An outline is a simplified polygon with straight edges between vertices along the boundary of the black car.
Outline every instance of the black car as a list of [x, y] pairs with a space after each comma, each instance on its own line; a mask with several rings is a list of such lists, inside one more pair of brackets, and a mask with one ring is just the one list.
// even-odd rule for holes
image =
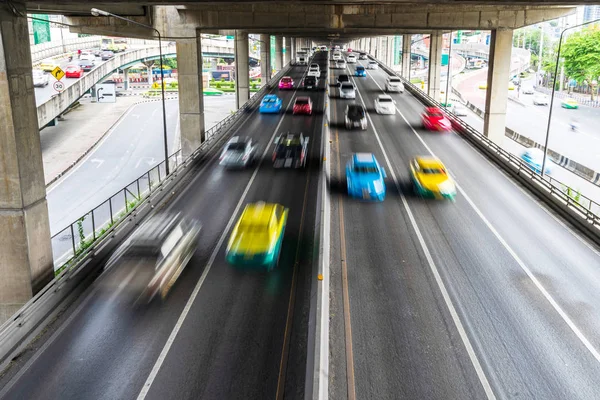
[[337, 85], [340, 86], [341, 86], [341, 84], [345, 82], [349, 82], [350, 80], [349, 76], [346, 74], [340, 74], [337, 78]]
[[316, 90], [318, 87], [318, 79], [314, 76], [308, 76], [304, 79], [303, 87], [307, 90]]
[[368, 58], [366, 53], [362, 52], [360, 52], [359, 55], [359, 60], [367, 60]]
[[111, 51], [103, 51], [100, 56], [103, 62], [109, 60], [114, 57], [114, 53]]
[[367, 129], [367, 120], [365, 110], [362, 105], [356, 104], [351, 104], [346, 107], [345, 114], [345, 123], [346, 129], [359, 128], [363, 130]]
[[94, 67], [94, 62], [92, 61], [86, 60], [82, 60], [78, 62], [80, 66], [85, 72], [87, 72], [91, 71]]
[[306, 166], [308, 143], [309, 139], [308, 137], [304, 137], [302, 133], [296, 134], [289, 133], [278, 136], [275, 140], [275, 148], [273, 154], [273, 162], [274, 168], [298, 168]]

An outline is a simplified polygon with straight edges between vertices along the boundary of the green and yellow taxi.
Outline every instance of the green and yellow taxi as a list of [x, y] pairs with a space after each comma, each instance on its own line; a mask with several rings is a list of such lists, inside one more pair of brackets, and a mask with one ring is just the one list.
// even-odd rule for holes
[[571, 109], [577, 109], [578, 107], [578, 101], [572, 98], [567, 98], [563, 100], [562, 99], [561, 106], [562, 108]]
[[226, 259], [228, 263], [235, 265], [259, 267], [271, 270], [277, 265], [279, 258], [289, 210], [281, 205], [273, 203], [258, 202], [247, 204], [235, 226], [231, 234], [226, 251]]
[[39, 65], [39, 69], [40, 69], [46, 72], [51, 72], [57, 67], [59, 67], [59, 63], [52, 59], [47, 59], [42, 61]]
[[410, 173], [412, 182], [416, 193], [422, 197], [438, 199], [447, 199], [454, 200], [456, 195], [456, 186], [453, 180], [449, 175], [445, 166], [439, 159], [431, 157], [426, 157], [422, 156], [413, 158], [410, 163]]

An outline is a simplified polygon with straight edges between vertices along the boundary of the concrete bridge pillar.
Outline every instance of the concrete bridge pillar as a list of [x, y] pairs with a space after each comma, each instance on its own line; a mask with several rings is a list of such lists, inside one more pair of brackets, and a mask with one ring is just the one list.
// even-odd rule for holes
[[261, 72], [261, 79], [262, 85], [266, 85], [270, 81], [271, 75], [271, 71], [270, 64], [271, 66], [270, 55], [270, 35], [266, 34], [260, 34], [260, 40]]
[[178, 69], [180, 124], [181, 146], [183, 157], [187, 157], [192, 153], [206, 140], [205, 135], [205, 125], [203, 100], [202, 51], [201, 35], [198, 30], [196, 33], [196, 39], [190, 39], [178, 40], [176, 46]]
[[296, 39], [294, 38], [290, 38], [290, 61], [291, 63], [295, 63], [296, 51]]
[[[235, 46], [234, 50], [235, 54], [236, 89], [236, 106], [238, 109], [244, 105], [249, 99], [249, 53], [248, 32], [241, 30], [235, 30]], [[267, 49], [269, 49], [269, 42], [267, 42]]]
[[283, 64], [284, 66], [289, 64], [291, 59], [291, 38], [289, 37], [285, 37], [284, 40], [284, 48], [285, 50], [283, 56]]
[[21, 14], [16, 16], [6, 4], [0, 4], [0, 179], [0, 273], [0, 323], [5, 321], [54, 278], [53, 260], [41, 147], [32, 76], [32, 63], [29, 41], [28, 23], [25, 8], [20, 2], [13, 5]]
[[404, 34], [402, 37], [402, 53], [401, 70], [401, 74], [404, 78], [408, 79], [410, 74], [411, 52], [411, 47], [412, 35], [408, 34]]
[[279, 72], [282, 68], [283, 64], [283, 38], [281, 35], [277, 35], [276, 37], [275, 35], [275, 61], [274, 65], [275, 71]]
[[430, 36], [429, 62], [428, 77], [428, 88], [427, 92], [430, 97], [439, 102], [441, 80], [441, 61], [443, 42], [443, 38], [442, 31], [434, 31]]
[[507, 87], [510, 76], [512, 44], [513, 40], [513, 30], [509, 29], [498, 29], [491, 32], [489, 57], [485, 112], [484, 115], [484, 135], [497, 144], [501, 144], [505, 137], [506, 121], [506, 113], [508, 97], [508, 92]]
[[123, 86], [125, 91], [127, 91], [129, 88], [129, 78], [128, 71], [129, 73], [129, 68], [125, 68], [124, 70], [123, 68]]

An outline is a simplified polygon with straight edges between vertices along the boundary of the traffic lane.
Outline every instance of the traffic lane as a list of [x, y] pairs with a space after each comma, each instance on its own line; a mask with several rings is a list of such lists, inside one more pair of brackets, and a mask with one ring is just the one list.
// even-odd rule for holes
[[[310, 117], [286, 115], [284, 122], [277, 133], [302, 131], [309, 136], [310, 158], [309, 170], [276, 170], [272, 168], [269, 151], [263, 160], [244, 203], [260, 201], [279, 203], [290, 209], [279, 264], [271, 273], [229, 266], [225, 260], [225, 243], [218, 250], [218, 255], [195, 302], [149, 392], [146, 399], [179, 398], [276, 398], [278, 382], [281, 377], [285, 396], [299, 398], [303, 396], [306, 364], [307, 319], [310, 293], [310, 278], [312, 274], [312, 252], [306, 250], [313, 247], [315, 211], [322, 116], [317, 114]], [[286, 326], [290, 296], [294, 297], [293, 324]], [[283, 343], [286, 332], [290, 332], [289, 355], [282, 360]], [[297, 273], [295, 295], [291, 293], [294, 267]], [[314, 103], [317, 110], [323, 107], [323, 95]], [[281, 365], [286, 365], [287, 373], [283, 375]]]
[[[442, 270], [463, 311], [462, 317], [468, 326], [476, 327], [470, 333], [480, 345], [479, 351], [486, 364], [497, 391], [504, 394], [519, 392], [529, 393], [536, 398], [566, 398], [565, 394], [576, 393], [578, 387], [590, 387], [594, 376], [600, 371], [598, 364], [556, 311], [531, 281], [510, 252], [502, 244], [469, 203], [463, 200], [460, 193], [456, 204], [443, 205], [438, 209], [436, 202], [425, 202], [417, 198], [412, 199], [411, 203], [436, 262], [443, 266]], [[525, 220], [528, 225], [541, 218], [549, 223], [539, 229], [551, 232], [562, 231], [562, 227], [519, 192], [514, 186], [455, 135], [423, 134], [424, 140], [445, 163], [463, 186], [483, 213], [502, 234], [505, 239], [510, 237], [510, 245], [525, 261], [547, 288], [557, 288], [570, 281], [573, 285], [564, 291], [571, 299], [557, 299], [572, 318], [590, 315], [579, 308], [582, 301], [594, 308], [599, 304], [597, 284], [588, 285], [585, 281], [594, 278], [594, 266], [599, 265], [597, 256], [569, 233], [552, 243], [529, 232], [520, 228]], [[414, 134], [401, 136], [391, 134], [382, 139], [390, 151], [398, 154], [397, 159], [408, 159], [414, 155], [428, 153]], [[598, 318], [588, 318], [593, 321], [591, 327], [585, 319], [579, 319], [579, 328], [591, 335], [597, 328]], [[589, 269], [576, 277], [568, 276], [578, 263], [585, 263]], [[383, 128], [389, 132], [398, 125], [382, 118]], [[584, 247], [591, 258], [579, 260], [578, 253]], [[593, 390], [587, 390], [588, 398], [597, 397], [600, 393]], [[453, 157], [447, 156], [455, 143], [459, 146]], [[477, 193], [493, 193], [487, 199], [477, 198]], [[461, 171], [453, 167], [455, 163], [463, 162], [465, 166]], [[406, 175], [407, 167], [398, 165], [399, 173]], [[464, 246], [465, 237], [478, 245]], [[577, 367], [565, 370], [564, 361]], [[472, 171], [483, 172], [475, 179], [465, 179], [479, 174]], [[498, 187], [498, 193], [490, 191], [490, 187]], [[532, 209], [522, 206], [529, 201]], [[558, 246], [560, 255], [551, 250]], [[557, 277], [567, 267], [568, 272]], [[574, 252], [572, 245], [579, 245]], [[552, 232], [544, 235], [552, 238]]]
[[[354, 152], [372, 152], [382, 164], [384, 159], [370, 126], [367, 131], [347, 131], [343, 130], [343, 110], [350, 101], [336, 100], [332, 102], [336, 108], [332, 116], [334, 141], [339, 146], [340, 160], [336, 178], [338, 193], [342, 198], [347, 254], [333, 255], [332, 259], [345, 259], [348, 267], [348, 291], [350, 295], [350, 312], [356, 388], [356, 398], [390, 398], [392, 393], [400, 393], [407, 398], [483, 398], [484, 394], [447, 309], [441, 305], [441, 295], [435, 282], [426, 269], [425, 257], [414, 238], [414, 231], [400, 202], [397, 191], [391, 179], [387, 180], [387, 197], [383, 203], [369, 204], [347, 198], [343, 176], [345, 163]], [[331, 389], [343, 394], [345, 367], [334, 365], [333, 370], [337, 372]], [[333, 343], [339, 353], [346, 349], [341, 343]], [[345, 363], [344, 359], [338, 355], [331, 358]], [[334, 310], [337, 315], [342, 310]], [[341, 329], [334, 326], [333, 331]]]
[[[63, 330], [50, 347], [39, 353], [37, 360], [16, 382], [4, 398], [42, 399], [51, 398], [72, 399], [135, 398], [148, 376], [179, 315], [204, 269], [209, 256], [233, 211], [251, 175], [251, 171], [226, 171], [221, 168], [216, 158], [207, 164], [195, 167], [189, 176], [189, 186], [168, 209], [175, 211], [183, 211], [186, 216], [198, 219], [203, 225], [197, 251], [164, 303], [156, 302], [147, 308], [132, 308], [132, 295], [126, 289], [132, 273], [127, 265], [118, 264], [96, 282], [88, 297], [72, 320], [65, 323]], [[256, 113], [252, 114], [260, 120], [251, 131], [257, 139], [273, 132], [278, 120]], [[50, 369], [48, 365], [61, 365], [61, 370]], [[215, 197], [219, 199], [219, 206], [215, 208]], [[31, 385], [31, 382], [42, 382], [42, 385]], [[215, 149], [214, 155], [219, 154], [220, 149]]]

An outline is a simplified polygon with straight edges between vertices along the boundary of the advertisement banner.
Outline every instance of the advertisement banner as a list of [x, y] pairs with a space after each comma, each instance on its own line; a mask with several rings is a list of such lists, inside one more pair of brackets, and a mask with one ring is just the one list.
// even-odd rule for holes
[[31, 16], [38, 19], [32, 19], [32, 25], [34, 40], [34, 45], [49, 42], [51, 41], [50, 28], [49, 16], [45, 14], [34, 14]]

